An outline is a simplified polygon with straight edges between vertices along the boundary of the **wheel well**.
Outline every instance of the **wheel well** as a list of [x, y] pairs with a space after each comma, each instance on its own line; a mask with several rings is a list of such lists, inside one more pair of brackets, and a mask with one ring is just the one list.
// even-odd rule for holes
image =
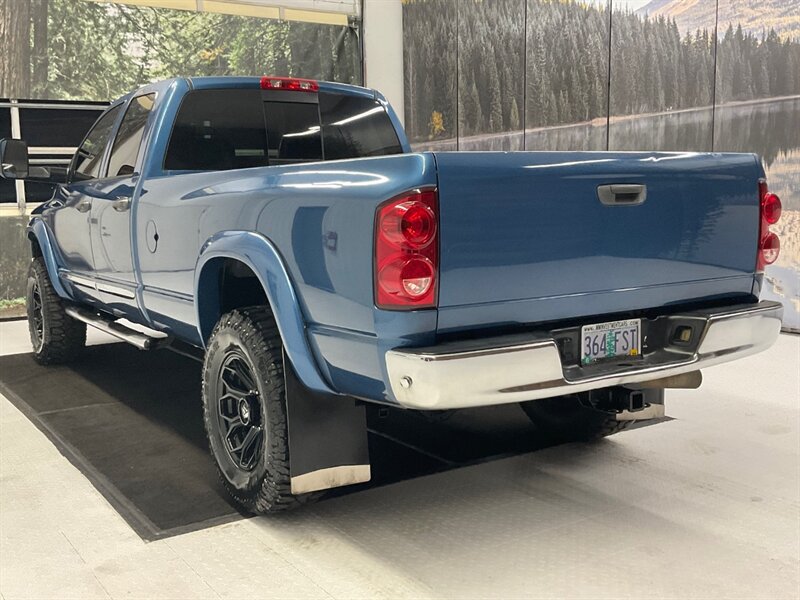
[[32, 232], [27, 235], [31, 245], [31, 252], [32, 258], [40, 257], [44, 255], [36, 237]]
[[200, 322], [200, 328], [203, 341], [207, 340], [221, 316], [237, 308], [260, 305], [269, 305], [269, 301], [261, 282], [251, 268], [241, 261], [230, 258], [215, 258], [205, 264], [198, 281], [197, 298]]
[[242, 262], [232, 259], [224, 259], [220, 272], [220, 315], [242, 307], [268, 304], [268, 299], [260, 281], [252, 270]]

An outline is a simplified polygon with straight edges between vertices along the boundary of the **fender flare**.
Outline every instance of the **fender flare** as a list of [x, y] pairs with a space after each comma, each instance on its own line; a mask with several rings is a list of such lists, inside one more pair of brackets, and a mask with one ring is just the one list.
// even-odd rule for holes
[[62, 284], [59, 276], [55, 250], [51, 242], [50, 234], [44, 222], [39, 218], [33, 217], [27, 228], [29, 241], [31, 236], [35, 237], [41, 251], [51, 283], [57, 295], [62, 298], [71, 300], [71, 296], [66, 290]]
[[306, 335], [305, 323], [297, 296], [288, 273], [277, 249], [267, 238], [258, 233], [246, 231], [224, 231], [216, 234], [207, 240], [201, 249], [195, 270], [194, 289], [195, 307], [199, 337], [204, 347], [218, 319], [220, 298], [216, 278], [208, 276], [215, 271], [208, 266], [217, 259], [232, 259], [242, 262], [250, 268], [259, 280], [267, 296], [279, 330], [286, 354], [302, 383], [316, 392], [339, 395], [325, 381], [319, 371]]

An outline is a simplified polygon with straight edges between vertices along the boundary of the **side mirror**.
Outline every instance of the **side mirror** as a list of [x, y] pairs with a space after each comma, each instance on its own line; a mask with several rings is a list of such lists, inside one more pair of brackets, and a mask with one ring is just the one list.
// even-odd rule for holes
[[0, 176], [9, 179], [27, 179], [29, 172], [29, 168], [28, 149], [25, 141], [13, 139], [0, 139]]

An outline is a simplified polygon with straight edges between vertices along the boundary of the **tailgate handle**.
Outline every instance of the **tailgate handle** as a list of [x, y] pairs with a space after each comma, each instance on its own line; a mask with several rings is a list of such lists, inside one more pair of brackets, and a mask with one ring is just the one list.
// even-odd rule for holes
[[646, 198], [646, 186], [641, 184], [610, 184], [598, 186], [597, 191], [598, 198], [605, 205], [638, 205], [643, 203]]

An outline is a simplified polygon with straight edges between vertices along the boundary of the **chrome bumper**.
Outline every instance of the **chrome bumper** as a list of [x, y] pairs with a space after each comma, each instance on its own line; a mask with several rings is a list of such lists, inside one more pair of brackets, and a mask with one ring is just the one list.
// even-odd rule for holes
[[574, 393], [604, 387], [641, 382], [681, 374], [754, 354], [766, 349], [774, 343], [780, 331], [783, 308], [778, 302], [766, 302], [660, 317], [676, 324], [689, 322], [701, 333], [690, 349], [669, 343], [633, 361], [604, 363], [587, 366], [563, 364], [555, 339], [545, 335], [518, 335], [444, 344], [427, 348], [397, 348], [386, 353], [386, 363], [392, 394], [403, 407], [425, 410], [455, 409], [518, 402]]

